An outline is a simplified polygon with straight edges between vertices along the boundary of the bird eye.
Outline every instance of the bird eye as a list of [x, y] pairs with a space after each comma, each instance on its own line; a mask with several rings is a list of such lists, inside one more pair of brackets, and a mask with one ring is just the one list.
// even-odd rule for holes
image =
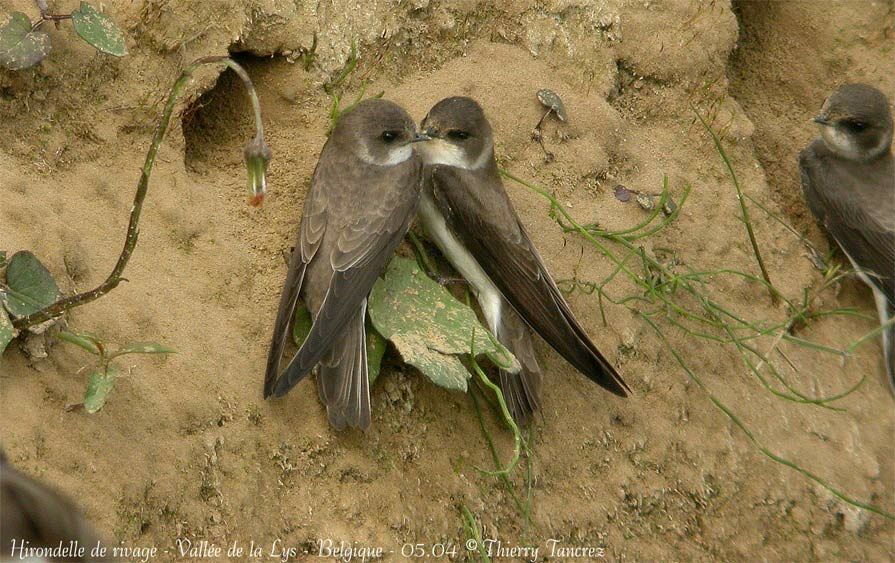
[[392, 143], [398, 138], [399, 134], [397, 131], [393, 131], [389, 130], [382, 133], [380, 137], [384, 142], [388, 143]]
[[865, 123], [860, 121], [852, 120], [849, 119], [841, 121], [842, 125], [851, 132], [855, 133], [859, 133], [865, 130], [869, 126]]
[[457, 140], [464, 140], [469, 139], [470, 135], [467, 131], [456, 130], [451, 130], [446, 134], [450, 139]]

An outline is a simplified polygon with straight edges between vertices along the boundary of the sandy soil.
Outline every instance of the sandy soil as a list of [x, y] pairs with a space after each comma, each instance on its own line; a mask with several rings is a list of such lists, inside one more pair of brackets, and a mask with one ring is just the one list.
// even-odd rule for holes
[[[321, 85], [342, 67], [355, 38], [362, 58], [345, 96], [355, 96], [363, 80], [419, 117], [447, 94], [473, 95], [486, 108], [496, 132], [498, 156], [511, 171], [552, 190], [578, 220], [621, 229], [645, 218], [640, 208], [613, 199], [614, 185], [659, 192], [665, 174], [675, 195], [691, 184], [692, 194], [674, 225], [639, 244], [697, 270], [730, 267], [757, 274], [727, 171], [690, 108], [697, 107], [721, 133], [744, 190], [823, 246], [801, 203], [795, 156], [814, 134], [808, 122], [828, 90], [845, 81], [868, 81], [895, 99], [893, 2], [746, 2], [522, 1], [290, 2], [271, 0], [203, 2], [106, 0], [104, 7], [127, 30], [129, 58], [105, 58], [79, 42], [66, 24], [52, 30], [53, 52], [36, 70], [0, 74], [0, 248], [38, 253], [67, 291], [86, 289], [105, 277], [119, 251], [139, 169], [166, 92], [180, 67], [197, 57], [235, 52], [259, 88], [271, 148], [270, 196], [262, 209], [247, 207], [240, 151], [252, 133], [245, 100], [232, 73], [198, 72], [160, 154], [144, 213], [140, 243], [121, 287], [99, 301], [71, 312], [69, 325], [117, 340], [161, 340], [179, 351], [167, 358], [133, 358], [105, 408], [95, 416], [63, 409], [83, 396], [85, 354], [57, 344], [45, 360], [30, 359], [15, 345], [0, 358], [2, 443], [13, 463], [73, 496], [102, 530], [125, 545], [159, 547], [158, 560], [176, 559], [176, 538], [264, 546], [265, 559], [277, 538], [304, 558], [328, 539], [385, 548], [387, 560], [399, 559], [402, 544], [452, 542], [466, 559], [461, 507], [467, 507], [490, 537], [511, 545], [545, 547], [551, 537], [565, 546], [597, 546], [613, 560], [892, 560], [893, 521], [848, 505], [795, 471], [770, 460], [694, 384], [650, 328], [624, 306], [607, 306], [604, 327], [595, 297], [574, 292], [569, 300], [585, 327], [635, 390], [630, 399], [615, 398], [589, 383], [542, 343], [538, 347], [547, 376], [543, 414], [533, 426], [531, 518], [529, 525], [499, 481], [474, 469], [492, 464], [471, 400], [433, 386], [393, 357], [373, 389], [374, 429], [367, 435], [331, 432], [311, 383], [299, 385], [284, 401], [264, 402], [260, 394], [267, 340], [305, 191], [328, 125], [329, 100]], [[781, 400], [763, 389], [732, 347], [688, 336], [661, 320], [660, 325], [689, 366], [771, 451], [792, 459], [849, 495], [891, 511], [895, 502], [895, 419], [876, 342], [862, 347], [848, 360], [782, 343], [794, 370], [779, 356], [772, 361], [802, 390], [818, 397], [842, 391], [867, 374], [864, 386], [836, 404], [843, 412]], [[556, 278], [603, 279], [613, 265], [578, 237], [561, 233], [542, 197], [514, 184], [509, 194]], [[792, 300], [822, 280], [798, 238], [756, 209], [752, 220], [774, 284]], [[719, 276], [710, 292], [732, 310], [753, 319], [781, 320], [787, 315], [757, 285]], [[798, 335], [840, 348], [873, 328], [873, 320], [827, 317], [800, 329]], [[534, 93], [547, 86], [562, 95], [571, 117], [567, 125], [548, 122], [545, 139], [557, 160], [548, 164], [529, 133], [542, 112]], [[853, 306], [872, 313], [872, 298], [859, 282], [847, 280], [818, 298], [817, 307]], [[512, 453], [512, 438], [488, 412], [485, 421], [504, 460]], [[294, 60], [317, 32], [317, 60], [308, 72]], [[0, 0], [0, 11], [37, 12], [26, 0]], [[606, 288], [615, 299], [637, 291], [620, 278]], [[512, 476], [517, 491], [524, 490], [525, 470]], [[76, 2], [51, 2], [63, 13]]]

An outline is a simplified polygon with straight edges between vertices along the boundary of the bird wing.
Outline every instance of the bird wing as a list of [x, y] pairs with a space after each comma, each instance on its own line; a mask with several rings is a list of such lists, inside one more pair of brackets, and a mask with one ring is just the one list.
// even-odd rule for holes
[[582, 373], [611, 392], [625, 397], [629, 388], [592, 342], [577, 321], [549, 273], [513, 209], [495, 169], [468, 171], [446, 166], [433, 166], [429, 174], [434, 200], [454, 233], [473, 255], [510, 304], [529, 325], [556, 350]]
[[264, 398], [272, 395], [279, 372], [279, 367], [285, 346], [290, 334], [289, 328], [292, 321], [302, 285], [308, 265], [317, 253], [323, 239], [327, 223], [327, 195], [325, 190], [319, 188], [318, 178], [319, 166], [315, 171], [311, 190], [304, 206], [298, 237], [291, 256], [287, 276], [282, 290], [267, 360], [264, 387]]
[[[37, 546], [52, 546], [62, 542], [76, 541], [85, 547], [95, 545], [101, 538], [69, 499], [52, 489], [12, 467], [4, 457], [0, 461], [0, 504], [3, 508], [0, 514], [0, 537], [7, 548], [14, 539]], [[5, 553], [7, 549], [0, 549], [0, 553]]]
[[882, 185], [880, 189], [867, 190], [861, 189], [863, 182], [875, 183], [875, 178], [866, 178], [856, 175], [852, 163], [845, 163], [835, 169], [825, 163], [810, 146], [800, 156], [800, 168], [803, 190], [810, 209], [834, 240], [887, 298], [890, 304], [895, 304], [895, 209], [895, 205], [884, 198], [895, 199], [895, 190], [892, 186], [891, 169], [878, 175], [880, 182], [889, 182], [888, 186]]
[[[342, 200], [329, 202], [342, 210], [351, 209], [351, 219], [339, 226], [338, 230], [326, 235], [330, 242], [324, 242], [325, 251], [316, 250], [316, 260], [327, 260], [332, 273], [328, 287], [314, 319], [310, 333], [274, 386], [273, 391], [278, 397], [284, 395], [316, 365], [331, 347], [336, 336], [356, 314], [408, 229], [419, 202], [421, 175], [419, 162], [415, 158], [402, 165], [393, 167], [378, 178], [368, 178], [364, 191], [335, 189], [329, 198]], [[322, 185], [331, 178], [335, 181], [344, 181], [337, 171], [320, 178]], [[368, 195], [359, 202], [358, 193]], [[320, 191], [326, 191], [326, 186], [321, 186]]]

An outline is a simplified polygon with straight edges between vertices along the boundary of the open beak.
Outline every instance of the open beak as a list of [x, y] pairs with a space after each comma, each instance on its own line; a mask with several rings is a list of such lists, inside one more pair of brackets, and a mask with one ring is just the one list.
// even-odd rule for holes
[[822, 115], [818, 115], [812, 118], [813, 123], [814, 122], [821, 125], [832, 125], [832, 123], [826, 116]]
[[429, 135], [422, 133], [416, 133], [409, 142], [412, 143], [427, 141], [431, 140], [431, 137]]

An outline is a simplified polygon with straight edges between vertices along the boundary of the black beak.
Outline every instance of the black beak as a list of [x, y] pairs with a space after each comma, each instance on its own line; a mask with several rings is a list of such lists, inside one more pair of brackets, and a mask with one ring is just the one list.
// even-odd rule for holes
[[822, 115], [819, 115], [812, 118], [812, 121], [819, 124], [824, 125], [832, 125], [832, 123], [826, 116]]
[[410, 143], [413, 143], [427, 141], [431, 140], [431, 137], [429, 135], [422, 133], [415, 133], [411, 140], [410, 139]]

